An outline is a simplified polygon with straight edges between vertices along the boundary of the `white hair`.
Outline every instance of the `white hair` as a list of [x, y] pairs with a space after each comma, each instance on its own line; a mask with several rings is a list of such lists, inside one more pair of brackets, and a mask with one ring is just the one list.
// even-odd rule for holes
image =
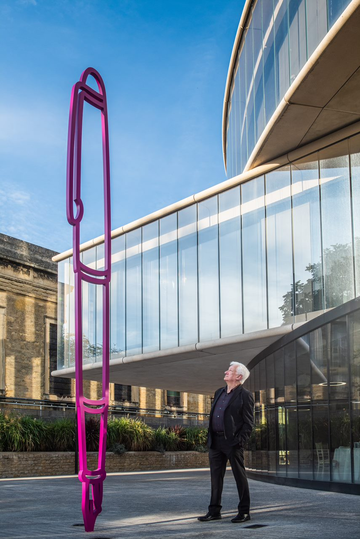
[[235, 372], [236, 372], [237, 375], [241, 375], [242, 377], [241, 384], [243, 384], [250, 375], [250, 371], [248, 370], [246, 366], [241, 363], [237, 362], [232, 362], [231, 361], [230, 366], [235, 366], [236, 368]]

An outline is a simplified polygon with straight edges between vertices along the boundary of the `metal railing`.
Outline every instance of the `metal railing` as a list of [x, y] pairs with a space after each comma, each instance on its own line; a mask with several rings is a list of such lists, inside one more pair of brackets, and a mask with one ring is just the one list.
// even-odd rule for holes
[[[152, 426], [169, 426], [179, 424], [190, 426], [206, 426], [210, 414], [175, 409], [170, 407], [165, 407], [161, 409], [149, 408], [140, 408], [136, 403], [124, 404], [109, 405], [109, 415], [113, 418], [119, 416], [123, 416], [143, 419], [146, 423]], [[0, 396], [0, 412], [10, 411], [42, 418], [48, 420], [64, 417], [73, 417], [75, 413], [75, 402], [70, 400], [62, 400], [56, 401], [48, 399], [37, 399], [8, 397]]]

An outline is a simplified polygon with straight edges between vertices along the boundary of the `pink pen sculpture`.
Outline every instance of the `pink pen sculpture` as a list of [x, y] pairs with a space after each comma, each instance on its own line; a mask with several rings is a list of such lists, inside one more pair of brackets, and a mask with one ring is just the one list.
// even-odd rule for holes
[[[92, 68], [88, 68], [82, 74], [79, 81], [73, 86], [70, 107], [68, 140], [67, 175], [67, 220], [73, 227], [73, 260], [75, 291], [75, 358], [76, 380], [76, 401], [78, 432], [79, 460], [79, 478], [82, 483], [82, 508], [85, 530], [93, 531], [96, 518], [102, 509], [103, 483], [106, 476], [105, 467], [108, 407], [109, 403], [109, 290], [111, 271], [111, 228], [109, 150], [108, 123], [106, 95], [104, 83], [98, 72]], [[103, 161], [105, 253], [104, 270], [95, 270], [83, 264], [80, 260], [80, 225], [85, 210], [81, 198], [81, 168], [82, 128], [84, 101], [101, 111]], [[103, 338], [102, 361], [102, 397], [99, 401], [85, 398], [83, 393], [82, 286], [83, 281], [103, 287]], [[98, 466], [96, 470], [89, 470], [87, 464], [85, 414], [97, 415], [100, 419], [100, 428]], [[98, 92], [91, 88], [87, 83], [88, 76], [94, 77], [98, 87]]]

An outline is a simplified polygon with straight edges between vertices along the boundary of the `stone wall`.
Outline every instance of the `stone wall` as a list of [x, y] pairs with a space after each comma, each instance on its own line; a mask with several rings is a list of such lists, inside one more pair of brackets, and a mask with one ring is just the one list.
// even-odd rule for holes
[[10, 397], [44, 399], [46, 380], [50, 377], [45, 364], [47, 333], [51, 322], [56, 324], [57, 308], [57, 265], [50, 260], [55, 252], [0, 234], [0, 305], [1, 315], [0, 380], [0, 389], [3, 395]]
[[[75, 454], [70, 452], [26, 452], [20, 453], [0, 452], [0, 478], [28, 477], [62, 475], [70, 475], [75, 473]], [[150, 452], [128, 452], [118, 456], [113, 453], [107, 453], [106, 460], [106, 469], [108, 473], [115, 472], [146, 471], [197, 468], [208, 467], [208, 454], [190, 451], [184, 452], [167, 452], [163, 454], [149, 451]], [[88, 465], [90, 469], [97, 469], [97, 453], [88, 453]]]

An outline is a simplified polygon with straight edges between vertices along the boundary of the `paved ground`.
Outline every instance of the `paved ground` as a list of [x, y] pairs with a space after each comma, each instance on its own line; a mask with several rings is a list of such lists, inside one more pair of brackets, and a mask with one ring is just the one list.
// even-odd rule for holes
[[232, 524], [229, 519], [236, 514], [236, 487], [230, 471], [226, 474], [223, 503], [223, 520], [201, 524], [195, 517], [206, 513], [209, 493], [209, 472], [205, 470], [177, 471], [108, 475], [104, 485], [103, 513], [98, 517], [94, 532], [86, 533], [81, 525], [81, 485], [76, 477], [13, 480], [0, 480], [0, 537], [10, 539], [54, 539], [58, 538], [79, 539], [139, 539], [167, 538], [222, 539], [240, 538], [313, 539], [360, 539], [360, 498], [356, 496], [280, 486], [250, 480], [252, 499], [252, 520], [244, 524]]

